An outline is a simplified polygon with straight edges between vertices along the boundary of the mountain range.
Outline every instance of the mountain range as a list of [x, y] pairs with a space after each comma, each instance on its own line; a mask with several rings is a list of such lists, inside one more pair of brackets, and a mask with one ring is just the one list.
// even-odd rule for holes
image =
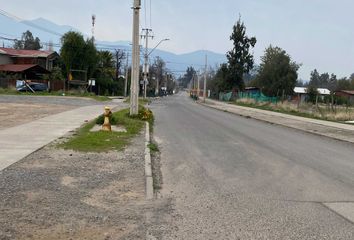
[[[7, 38], [20, 38], [23, 32], [30, 30], [35, 37], [39, 37], [42, 43], [54, 42], [54, 45], [60, 43], [60, 36], [69, 31], [76, 31], [80, 32], [79, 30], [71, 26], [65, 25], [60, 25], [43, 18], [38, 18], [33, 20], [19, 21], [0, 15], [0, 36]], [[152, 52], [150, 59], [159, 56], [166, 62], [167, 68], [177, 75], [182, 75], [188, 66], [193, 66], [196, 70], [204, 68], [205, 55], [208, 55], [208, 65], [213, 67], [227, 61], [226, 60], [226, 55], [205, 50], [200, 50], [184, 54], [176, 54], [174, 53], [157, 49]], [[113, 42], [97, 39], [96, 42], [98, 48], [107, 49], [118, 49], [129, 50], [131, 49], [130, 42], [122, 40]], [[12, 46], [13, 42], [2, 39], [2, 43], [0, 38], [1, 45], [8, 46]], [[59, 51], [58, 46], [55, 50]], [[45, 44], [43, 48], [47, 48]]]

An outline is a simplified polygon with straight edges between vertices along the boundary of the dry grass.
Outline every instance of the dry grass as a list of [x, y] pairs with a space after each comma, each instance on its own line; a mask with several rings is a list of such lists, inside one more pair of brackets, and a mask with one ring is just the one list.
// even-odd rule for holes
[[297, 103], [288, 101], [280, 102], [276, 104], [272, 103], [264, 102], [256, 102], [254, 99], [245, 98], [236, 100], [236, 104], [250, 107], [254, 107], [266, 110], [274, 111], [300, 116], [320, 119], [334, 121], [354, 121], [354, 107], [337, 106], [332, 109], [329, 105], [321, 104], [317, 106], [309, 103], [305, 103], [298, 105]]

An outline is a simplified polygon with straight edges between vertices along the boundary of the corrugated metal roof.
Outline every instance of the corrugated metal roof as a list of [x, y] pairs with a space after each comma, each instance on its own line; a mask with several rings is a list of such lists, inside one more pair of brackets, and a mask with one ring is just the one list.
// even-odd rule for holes
[[330, 95], [330, 93], [331, 93], [329, 89], [323, 88], [317, 88], [317, 91], [322, 95]]
[[340, 90], [337, 92], [342, 92], [346, 93], [350, 95], [354, 95], [354, 90]]
[[295, 93], [301, 94], [305, 94], [307, 92], [307, 88], [303, 87], [295, 87], [294, 90]]
[[15, 57], [43, 57], [45, 58], [55, 53], [54, 51], [49, 51], [31, 50], [20, 50], [9, 48], [4, 48], [0, 47], [0, 54], [4, 54], [9, 55]]
[[[300, 94], [306, 94], [307, 92], [307, 88], [305, 87], [295, 87], [294, 90], [295, 93]], [[330, 90], [329, 90], [325, 88], [317, 88], [318, 93], [322, 95], [330, 95]]]
[[14, 72], [19, 73], [28, 70], [32, 68], [35, 68], [36, 71], [42, 73], [49, 73], [49, 71], [43, 68], [38, 65], [34, 64], [7, 64], [3, 65], [0, 65], [0, 71], [9, 72]]

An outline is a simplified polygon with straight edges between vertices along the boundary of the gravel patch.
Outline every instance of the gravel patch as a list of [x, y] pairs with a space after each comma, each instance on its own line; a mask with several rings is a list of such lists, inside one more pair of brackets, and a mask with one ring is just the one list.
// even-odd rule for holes
[[83, 153], [55, 148], [58, 141], [32, 154], [6, 169], [0, 172], [0, 240], [21, 239], [96, 239], [144, 239], [150, 230], [159, 235], [159, 229], [151, 229], [151, 223], [158, 221], [161, 212], [167, 212], [166, 201], [148, 202], [145, 199], [144, 162], [144, 138], [142, 134], [133, 140], [131, 145], [121, 152], [95, 153]]
[[75, 108], [75, 106], [65, 105], [56, 105], [54, 106], [49, 104], [19, 103], [0, 103], [0, 130], [7, 128], [12, 127], [23, 124], [42, 118], [55, 114], [71, 110]]

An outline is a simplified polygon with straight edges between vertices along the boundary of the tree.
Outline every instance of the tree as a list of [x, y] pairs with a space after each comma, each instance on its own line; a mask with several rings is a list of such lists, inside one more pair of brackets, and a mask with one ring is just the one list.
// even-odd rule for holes
[[253, 67], [254, 63], [254, 59], [251, 50], [256, 44], [256, 37], [248, 37], [246, 34], [246, 28], [244, 24], [241, 20], [241, 17], [233, 27], [233, 31], [230, 37], [230, 40], [233, 41], [233, 49], [227, 53], [228, 65], [230, 75], [231, 79], [231, 87], [234, 88], [244, 89], [244, 83], [243, 78], [244, 74], [249, 73]]
[[[156, 57], [149, 71], [149, 82], [147, 90], [148, 90], [149, 95], [154, 95], [152, 94], [158, 93], [162, 86], [163, 81], [166, 77], [167, 70], [166, 68], [166, 64], [162, 58], [158, 57]], [[157, 81], [158, 83], [158, 87], [159, 89], [157, 89]]]
[[232, 87], [232, 82], [229, 74], [229, 70], [227, 64], [225, 63], [221, 64], [217, 71], [213, 74], [212, 78], [207, 82], [207, 89], [211, 90], [211, 97], [217, 99], [218, 97], [219, 92], [230, 90]]
[[87, 39], [85, 42], [83, 35], [77, 32], [69, 31], [61, 38], [62, 46], [60, 53], [62, 59], [65, 66], [66, 73], [67, 77], [71, 70], [83, 70], [87, 72], [87, 76], [88, 78], [92, 77], [94, 73], [97, 66], [98, 57], [97, 56], [97, 51], [92, 39]]
[[13, 47], [16, 49], [33, 50], [39, 50], [41, 47], [40, 40], [38, 37], [34, 38], [32, 34], [28, 29], [27, 31], [22, 34], [21, 40], [15, 40], [15, 43]]
[[82, 69], [84, 52], [86, 43], [82, 34], [77, 32], [69, 31], [61, 38], [62, 47], [60, 51], [61, 59], [62, 59], [65, 66], [66, 73], [67, 77], [69, 73], [70, 73], [71, 69]]
[[191, 66], [186, 69], [186, 73], [180, 78], [179, 79], [180, 84], [183, 88], [187, 88], [189, 83], [191, 83], [191, 81], [196, 74], [197, 74], [195, 69], [193, 69], [195, 68]]
[[289, 95], [293, 93], [293, 90], [296, 85], [298, 75], [297, 72], [300, 66], [296, 63], [292, 61], [290, 56], [282, 48], [269, 46], [265, 51], [265, 55], [261, 57], [262, 64], [261, 62], [259, 73], [257, 77], [257, 81], [258, 85], [262, 88], [263, 93], [269, 96], [278, 96], [282, 93]]
[[125, 57], [125, 54], [123, 50], [119, 49], [117, 50], [115, 50], [115, 56], [116, 72], [116, 79], [120, 78], [119, 77], [122, 65], [122, 62]]
[[317, 70], [318, 69], [314, 69], [311, 73], [310, 81], [309, 82], [309, 86], [313, 87], [318, 88], [320, 84], [320, 75]]
[[95, 68], [96, 70], [94, 75], [97, 81], [97, 85], [99, 86], [99, 94], [110, 94], [117, 93], [124, 88], [118, 84], [119, 82], [115, 80], [115, 74], [116, 70], [115, 65], [115, 56], [109, 51], [100, 51], [98, 52], [97, 53], [97, 63]]

